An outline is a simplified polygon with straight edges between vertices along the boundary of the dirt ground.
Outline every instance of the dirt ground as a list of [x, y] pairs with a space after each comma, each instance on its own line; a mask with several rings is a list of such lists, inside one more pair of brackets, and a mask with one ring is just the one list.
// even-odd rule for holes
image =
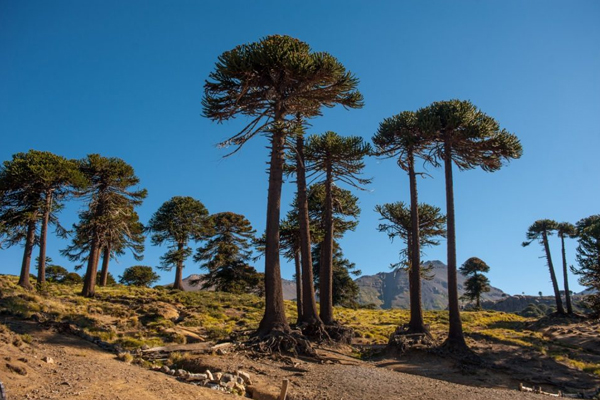
[[[320, 350], [321, 362], [285, 357], [276, 360], [260, 357], [250, 357], [246, 354], [204, 355], [189, 361], [189, 369], [221, 371], [244, 369], [252, 375], [254, 386], [262, 388], [263, 399], [276, 399], [282, 379], [289, 379], [291, 386], [287, 400], [414, 399], [529, 399], [540, 398], [539, 395], [517, 392], [512, 381], [500, 379], [496, 388], [476, 387], [478, 376], [463, 372], [450, 362], [444, 365], [431, 359], [428, 364], [420, 360], [419, 370], [411, 370], [410, 361], [386, 360], [366, 362], [348, 356], [346, 349]], [[115, 355], [77, 337], [45, 328], [33, 322], [6, 320], [2, 322], [13, 332], [4, 332], [2, 337], [0, 379], [5, 385], [8, 399], [154, 400], [163, 399], [201, 399], [214, 400], [232, 398], [233, 395], [224, 394], [178, 381], [173, 377], [118, 360]], [[458, 383], [429, 378], [437, 377], [451, 381], [453, 375]], [[487, 381], [482, 386], [493, 386]], [[416, 374], [409, 374], [397, 371], [408, 371]], [[25, 343], [17, 338], [27, 338]]]

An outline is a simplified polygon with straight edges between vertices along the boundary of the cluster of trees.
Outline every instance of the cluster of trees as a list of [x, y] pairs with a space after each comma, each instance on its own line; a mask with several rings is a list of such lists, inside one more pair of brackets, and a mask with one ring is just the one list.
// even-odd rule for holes
[[[534, 241], [538, 241], [543, 247], [553, 287], [557, 313], [562, 314], [574, 314], [568, 280], [568, 266], [565, 248], [565, 239], [578, 239], [578, 244], [576, 258], [579, 266], [570, 268], [573, 273], [580, 275], [579, 283], [592, 289], [594, 293], [588, 297], [589, 306], [598, 313], [600, 310], [600, 215], [594, 215], [582, 219], [574, 225], [567, 222], [559, 223], [553, 220], [545, 219], [535, 221], [528, 229], [526, 233], [526, 241], [521, 244], [526, 247]], [[562, 267], [566, 310], [563, 303], [550, 251], [549, 238], [555, 232], [561, 241]]]

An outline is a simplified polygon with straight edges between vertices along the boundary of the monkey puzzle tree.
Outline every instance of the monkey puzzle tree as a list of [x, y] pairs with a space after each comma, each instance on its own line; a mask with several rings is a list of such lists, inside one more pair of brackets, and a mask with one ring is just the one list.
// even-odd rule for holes
[[321, 135], [312, 135], [307, 139], [305, 158], [306, 166], [310, 176], [316, 179], [322, 179], [325, 191], [324, 216], [324, 239], [322, 245], [322, 254], [320, 274], [320, 318], [327, 325], [333, 325], [335, 322], [333, 318], [332, 288], [332, 269], [334, 230], [334, 201], [333, 192], [334, 182], [341, 182], [360, 189], [372, 180], [358, 177], [364, 168], [364, 158], [371, 153], [371, 147], [359, 136], [343, 137], [334, 132], [329, 131]]
[[161, 268], [168, 271], [175, 267], [176, 273], [173, 288], [177, 290], [183, 290], [183, 280], [182, 276], [185, 260], [191, 255], [192, 249], [188, 246], [189, 240], [196, 241], [201, 240], [207, 232], [208, 222], [208, 211], [201, 202], [191, 197], [175, 196], [161, 205], [151, 218], [146, 228], [152, 234], [151, 239], [153, 245], [161, 245], [166, 243], [170, 246], [166, 254], [161, 257]]
[[[399, 166], [409, 174], [411, 225], [412, 229], [411, 236], [412, 240], [408, 251], [412, 252], [409, 258], [420, 270], [420, 228], [417, 184], [415, 166], [415, 156], [427, 159], [427, 150], [428, 139], [419, 127], [415, 112], [405, 111], [390, 118], [386, 118], [380, 125], [376, 134], [373, 138], [377, 155], [388, 158], [396, 157]], [[411, 332], [425, 332], [425, 327], [423, 321], [421, 302], [421, 294], [420, 271], [413, 272], [409, 265], [409, 275], [411, 303], [411, 318], [409, 325]]]
[[547, 261], [552, 283], [557, 307], [557, 311], [560, 315], [565, 313], [563, 306], [559, 288], [551, 256], [548, 238], [556, 230], [558, 225], [555, 221], [547, 219], [535, 221], [528, 229], [526, 233], [527, 241], [523, 242], [521, 246], [525, 247], [531, 244], [532, 242], [537, 240], [544, 247], [545, 257]]
[[297, 210], [293, 210], [288, 213], [287, 218], [281, 221], [280, 226], [280, 242], [282, 253], [287, 260], [294, 260], [296, 288], [296, 296], [297, 312], [298, 316], [297, 325], [300, 325], [303, 321], [303, 277], [301, 264], [302, 262], [301, 257], [300, 228], [297, 222]]
[[[120, 215], [130, 212], [133, 207], [140, 205], [147, 194], [147, 190], [132, 190], [131, 186], [139, 185], [139, 179], [130, 165], [118, 158], [111, 158], [103, 157], [97, 154], [91, 154], [79, 162], [79, 169], [88, 180], [88, 186], [77, 194], [88, 201], [88, 209], [80, 213], [82, 228], [80, 240], [89, 242], [86, 271], [82, 293], [85, 297], [93, 297], [95, 292], [98, 264], [101, 250], [106, 245], [106, 239], [112, 228], [115, 220], [118, 220]], [[72, 244], [76, 244], [77, 234]]]
[[564, 222], [562, 223], [558, 223], [556, 227], [557, 236], [561, 239], [561, 248], [563, 268], [563, 272], [565, 295], [565, 299], [567, 311], [568, 314], [573, 314], [573, 310], [568, 280], [568, 271], [566, 258], [565, 241], [565, 237], [570, 238], [577, 238], [577, 232], [575, 227], [572, 223]]
[[26, 153], [18, 153], [14, 155], [12, 160], [4, 162], [0, 170], [0, 220], [4, 225], [4, 232], [12, 238], [6, 243], [13, 244], [25, 238], [25, 248], [19, 283], [23, 287], [30, 288], [29, 275], [31, 256], [36, 239], [36, 228], [41, 221], [40, 233], [38, 239], [40, 251], [38, 259], [38, 270], [37, 279], [39, 284], [43, 284], [46, 279], [46, 242], [49, 223], [54, 222], [60, 235], [63, 231], [54, 213], [62, 209], [62, 200], [72, 192], [73, 188], [84, 184], [84, 179], [78, 170], [75, 162], [49, 152], [31, 150]]
[[460, 272], [465, 275], [469, 276], [465, 283], [465, 290], [464, 297], [472, 301], [476, 300], [476, 309], [481, 310], [481, 304], [480, 299], [482, 294], [491, 290], [490, 283], [488, 278], [481, 274], [489, 272], [490, 267], [482, 260], [476, 257], [470, 257], [460, 268]]
[[578, 238], [578, 245], [576, 258], [580, 268], [572, 268], [573, 272], [580, 275], [579, 284], [595, 290], [591, 294], [586, 297], [590, 306], [594, 311], [596, 315], [600, 314], [600, 219], [600, 215], [594, 215], [582, 219], [576, 223]]
[[[410, 299], [410, 312], [409, 331], [416, 333], [426, 333], [428, 329], [424, 326], [421, 299], [421, 272], [420, 257], [421, 247], [440, 244], [435, 237], [446, 237], [446, 217], [440, 213], [440, 208], [423, 203], [418, 205], [418, 220], [419, 224], [418, 235], [414, 236], [416, 231], [413, 227], [414, 215], [412, 208], [408, 209], [403, 202], [394, 202], [376, 206], [375, 209], [381, 216], [380, 220], [386, 220], [390, 223], [383, 223], [378, 226], [378, 231], [387, 233], [392, 242], [397, 236], [407, 244], [406, 250], [401, 250], [401, 258], [408, 260], [404, 264], [408, 267]], [[419, 254], [416, 262], [414, 258], [414, 240], [419, 240]]]
[[204, 276], [204, 288], [213, 287], [219, 291], [238, 293], [250, 292], [256, 285], [257, 275], [256, 270], [248, 264], [252, 254], [252, 248], [254, 244], [256, 231], [252, 228], [251, 223], [242, 215], [229, 212], [221, 212], [213, 215], [208, 219], [206, 231], [202, 237], [207, 242], [198, 249], [194, 257], [194, 261], [202, 263], [201, 268], [207, 269], [209, 273]]
[[417, 117], [424, 132], [432, 142], [430, 153], [436, 166], [443, 162], [445, 174], [447, 230], [449, 318], [449, 334], [445, 345], [458, 349], [466, 348], [460, 315], [457, 282], [456, 239], [453, 174], [453, 163], [457, 166], [459, 171], [473, 169], [478, 167], [487, 172], [499, 171], [505, 161], [520, 158], [522, 154], [522, 147], [516, 136], [499, 127], [498, 122], [481, 111], [469, 101], [451, 100], [431, 103], [433, 104], [417, 112]]
[[289, 332], [284, 308], [279, 259], [279, 225], [285, 137], [290, 131], [290, 120], [299, 115], [306, 119], [320, 115], [322, 106], [332, 107], [338, 104], [351, 108], [362, 107], [362, 96], [356, 89], [358, 81], [337, 59], [325, 52], [313, 52], [306, 43], [288, 36], [272, 35], [250, 44], [240, 45], [222, 54], [204, 86], [203, 115], [212, 120], [220, 122], [240, 116], [250, 117], [250, 122], [237, 134], [225, 141], [222, 145], [235, 145], [239, 148], [258, 133], [268, 133], [270, 144], [269, 181], [267, 207], [265, 262], [265, 313], [257, 331], [260, 338], [275, 330]]

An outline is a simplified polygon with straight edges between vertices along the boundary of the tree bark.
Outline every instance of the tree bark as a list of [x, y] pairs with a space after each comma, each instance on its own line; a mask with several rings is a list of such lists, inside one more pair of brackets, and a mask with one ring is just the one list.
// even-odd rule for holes
[[295, 268], [296, 280], [296, 298], [298, 319], [297, 320], [297, 326], [303, 321], [302, 313], [303, 315], [303, 306], [302, 283], [301, 263], [300, 256], [300, 252], [301, 251], [297, 250], [294, 255]]
[[[265, 313], [259, 325], [257, 333], [259, 337], [263, 337], [275, 330], [286, 332], [290, 331], [286, 316], [282, 290], [279, 253], [280, 247], [279, 228], [281, 195], [283, 179], [284, 149], [285, 136], [281, 128], [277, 127], [272, 134], [271, 141], [271, 152], [269, 174], [269, 181], [267, 205], [265, 262]], [[281, 120], [276, 117], [276, 121]]]
[[[177, 261], [176, 269], [176, 273], [175, 280], [173, 286], [174, 289], [183, 291], [184, 289], [183, 284], [183, 280], [182, 276], [183, 272], [183, 259], [182, 255]], [[178, 252], [181, 256], [183, 253], [184, 243], [178, 243]]]
[[421, 263], [420, 256], [420, 231], [418, 207], [418, 195], [416, 177], [414, 166], [414, 154], [410, 150], [408, 162], [411, 204], [411, 247], [409, 248], [410, 258], [409, 270], [410, 292], [410, 316], [409, 327], [410, 331], [417, 333], [424, 333], [426, 330], [424, 325], [421, 298], [421, 278], [420, 267]]
[[457, 281], [456, 242], [455, 217], [454, 196], [453, 192], [452, 155], [452, 149], [450, 139], [446, 136], [444, 144], [444, 158], [445, 176], [447, 215], [447, 255], [449, 310], [449, 335], [446, 343], [451, 347], [458, 348], [466, 348], [467, 346], [464, 337], [460, 315]]
[[544, 230], [542, 233], [542, 238], [547, 260], [554, 292], [557, 308], [557, 312], [560, 314], [565, 314], [558, 284], [554, 269], [550, 251], [548, 240], [547, 232]]
[[311, 248], [311, 243], [310, 226], [307, 195], [306, 172], [304, 161], [304, 138], [299, 134], [296, 140], [296, 160], [298, 211], [298, 215], [300, 231], [300, 244], [302, 271], [302, 289], [303, 305], [302, 320], [301, 322], [311, 326], [323, 324], [318, 314], [314, 285], [312, 253]]
[[20, 276], [19, 280], [18, 285], [28, 290], [33, 289], [29, 279], [30, 271], [30, 267], [35, 238], [36, 223], [37, 217], [37, 212], [34, 212], [30, 220], [29, 219], [22, 264]]
[[568, 314], [573, 314], [573, 310], [572, 305], [571, 298], [568, 281], [568, 271], [566, 257], [565, 245], [564, 240], [564, 236], [561, 236], [562, 253], [563, 269], [564, 284], [565, 292], [565, 296], [567, 311]]
[[103, 249], [102, 262], [102, 266], [99, 286], [103, 287], [107, 286], [108, 272], [110, 257], [111, 249], [110, 245], [108, 245]]
[[82, 295], [85, 297], [95, 297], [95, 290], [97, 274], [97, 268], [100, 251], [99, 240], [97, 237], [93, 237], [90, 249], [90, 253], [88, 257], [88, 263], [82, 291]]
[[320, 272], [320, 317], [324, 324], [332, 326], [335, 322], [333, 315], [333, 290], [332, 283], [333, 241], [333, 235], [334, 231], [333, 220], [333, 204], [332, 187], [333, 183], [332, 176], [332, 165], [327, 165], [325, 188], [325, 231], [324, 240], [321, 249], [322, 254]]
[[41, 228], [40, 239], [40, 244], [38, 264], [38, 270], [37, 283], [42, 286], [46, 281], [46, 254], [47, 232], [52, 204], [52, 191], [47, 191], [45, 194], [45, 205]]

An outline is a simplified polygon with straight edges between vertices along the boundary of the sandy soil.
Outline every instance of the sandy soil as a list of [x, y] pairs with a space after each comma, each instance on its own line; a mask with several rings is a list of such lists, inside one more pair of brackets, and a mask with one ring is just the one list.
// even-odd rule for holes
[[[77, 337], [43, 328], [35, 323], [12, 320], [3, 322], [14, 332], [31, 335], [31, 343], [14, 344], [14, 335], [5, 333], [1, 350], [0, 379], [6, 386], [8, 399], [75, 399], [88, 400], [113, 399], [117, 400], [200, 399], [215, 400], [234, 397], [181, 382], [170, 376], [149, 370], [117, 360], [115, 356]], [[268, 358], [251, 358], [246, 354], [232, 353], [220, 356], [210, 355], [201, 356], [189, 362], [188, 369], [223, 371], [242, 369], [250, 372], [257, 387], [274, 398], [283, 379], [290, 379], [289, 400], [414, 399], [532, 399], [540, 396], [513, 390], [467, 386], [435, 379], [398, 372], [383, 363], [368, 363], [349, 357], [342, 350], [320, 350], [322, 361], [318, 363], [312, 361], [285, 357], [275, 360]], [[43, 357], [51, 357], [53, 362], [45, 362]]]

